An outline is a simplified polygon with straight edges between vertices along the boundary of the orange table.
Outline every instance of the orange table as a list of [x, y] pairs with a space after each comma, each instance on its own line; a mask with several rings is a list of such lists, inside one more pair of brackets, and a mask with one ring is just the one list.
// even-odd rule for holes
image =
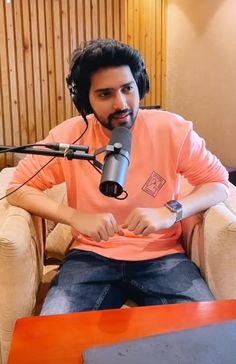
[[8, 364], [17, 364], [21, 363], [28, 364], [77, 364], [82, 363], [82, 352], [84, 349], [92, 346], [118, 342], [126, 339], [137, 338], [177, 330], [189, 328], [236, 318], [236, 300], [225, 300], [227, 301], [204, 302], [183, 304], [130, 308], [78, 313], [63, 315], [59, 315], [18, 319], [16, 323]]

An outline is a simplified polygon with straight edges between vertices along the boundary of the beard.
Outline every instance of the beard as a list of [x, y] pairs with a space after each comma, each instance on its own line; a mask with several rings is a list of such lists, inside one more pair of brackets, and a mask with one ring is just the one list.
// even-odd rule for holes
[[[126, 128], [131, 129], [133, 126], [135, 122], [138, 113], [138, 109], [134, 115], [134, 111], [130, 109], [126, 109], [124, 110], [115, 112], [109, 115], [107, 119], [106, 120], [102, 119], [94, 112], [94, 114], [99, 122], [106, 128], [111, 131], [116, 127], [119, 126], [128, 127]], [[122, 114], [128, 114], [129, 116], [129, 120], [125, 120], [124, 122], [120, 121], [117, 126], [117, 124], [116, 119], [119, 118], [120, 115], [124, 115]]]

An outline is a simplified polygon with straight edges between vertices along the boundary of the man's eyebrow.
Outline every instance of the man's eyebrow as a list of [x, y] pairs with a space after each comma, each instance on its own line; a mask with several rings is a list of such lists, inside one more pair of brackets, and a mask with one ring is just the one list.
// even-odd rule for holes
[[[115, 88], [102, 88], [100, 89], [96, 89], [95, 92], [96, 93], [111, 91], [115, 90]], [[135, 83], [134, 81], [131, 81], [127, 83], [120, 86], [119, 88], [123, 88], [131, 85]]]

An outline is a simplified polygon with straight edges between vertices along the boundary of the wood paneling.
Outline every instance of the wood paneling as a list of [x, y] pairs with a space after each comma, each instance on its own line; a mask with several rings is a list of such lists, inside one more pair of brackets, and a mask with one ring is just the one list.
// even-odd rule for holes
[[[122, 40], [140, 49], [145, 58], [152, 85], [150, 94], [145, 98], [144, 105], [160, 104], [161, 76], [161, 35], [162, 1], [148, 0], [144, 1], [138, 0], [0, 0], [0, 86], [0, 145], [20, 145], [34, 142], [45, 137], [50, 129], [65, 119], [77, 114], [76, 110], [71, 101], [65, 82], [65, 78], [68, 72], [70, 55], [73, 50], [84, 40], [108, 37]], [[13, 164], [13, 155], [9, 154], [5, 155], [0, 154], [0, 168]]]
[[127, 43], [140, 50], [140, 51], [144, 57], [146, 66], [150, 79], [151, 88], [149, 93], [141, 104], [145, 105], [161, 105], [161, 87], [162, 79], [161, 75], [162, 59], [162, 23], [163, 15], [162, 11], [164, 4], [164, 0], [127, 0]]

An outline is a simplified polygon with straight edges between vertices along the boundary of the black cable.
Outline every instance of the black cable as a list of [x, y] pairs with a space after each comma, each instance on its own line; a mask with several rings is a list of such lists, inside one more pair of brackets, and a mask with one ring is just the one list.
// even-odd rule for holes
[[39, 146], [46, 146], [45, 144], [39, 143], [34, 143], [32, 144], [28, 144], [21, 146], [14, 147], [10, 147], [6, 149], [0, 150], [0, 153], [14, 152], [21, 151], [30, 147]]
[[102, 172], [97, 168], [99, 167], [96, 167], [89, 159], [88, 161], [93, 168], [101, 175], [102, 175]]
[[115, 199], [120, 200], [125, 200], [128, 196], [128, 192], [124, 190], [123, 190], [122, 194], [124, 194], [124, 196], [122, 197], [115, 196]]
[[[32, 176], [19, 186], [17, 188], [6, 194], [2, 197], [1, 196], [0, 201], [9, 196], [17, 191], [25, 185], [30, 181], [39, 173], [50, 163], [57, 157], [54, 156], [47, 162]], [[77, 142], [83, 137], [88, 128], [88, 122], [86, 117], [84, 118], [86, 125], [85, 129], [82, 133], [76, 140], [71, 143], [71, 144], [75, 144]], [[38, 144], [34, 143], [36, 144], [28, 144], [27, 147], [34, 146], [45, 146], [45, 144]], [[14, 150], [21, 149], [23, 148], [21, 147], [13, 147]], [[12, 148], [8, 148], [11, 149], [8, 151], [12, 151]], [[3, 151], [6, 152], [6, 151], [7, 150]]]
[[[33, 175], [23, 183], [13, 190], [2, 197], [1, 196], [0, 201], [16, 192], [30, 181], [37, 175], [48, 165], [56, 158], [58, 157], [54, 156], [47, 162]], [[37, 146], [41, 146], [45, 147], [46, 145], [47, 144], [39, 143], [35, 143], [33, 144], [28, 144], [23, 146], [17, 147], [13, 147], [3, 150], [5, 151], [0, 151], [0, 153], [5, 152], [3, 153], [10, 152], [19, 150], [23, 150], [29, 147]], [[78, 138], [70, 144], [74, 144], [80, 140], [86, 132], [88, 128], [88, 122], [86, 116], [83, 115], [83, 118], [86, 124], [85, 130], [82, 133]], [[88, 161], [93, 168], [101, 175], [102, 175], [102, 173], [96, 165], [89, 160]], [[124, 196], [122, 197], [114, 197], [118, 200], [122, 200], [127, 199], [128, 195], [127, 191], [123, 190]]]
[[[124, 196], [122, 197], [115, 196], [114, 198], [118, 200], [125, 200], [128, 196], [128, 192], [124, 190], [123, 190], [122, 194], [124, 194]], [[99, 174], [102, 175], [102, 173], [92, 162], [88, 160], [88, 161], [92, 166], [93, 167], [94, 167]]]
[[2, 197], [1, 196], [0, 201], [14, 193], [25, 185], [30, 181], [39, 173], [50, 163], [51, 163], [52, 160], [56, 158], [57, 157], [52, 157], [49, 161], [42, 166], [38, 171], [27, 180], [15, 189], [12, 191], [8, 193]]

